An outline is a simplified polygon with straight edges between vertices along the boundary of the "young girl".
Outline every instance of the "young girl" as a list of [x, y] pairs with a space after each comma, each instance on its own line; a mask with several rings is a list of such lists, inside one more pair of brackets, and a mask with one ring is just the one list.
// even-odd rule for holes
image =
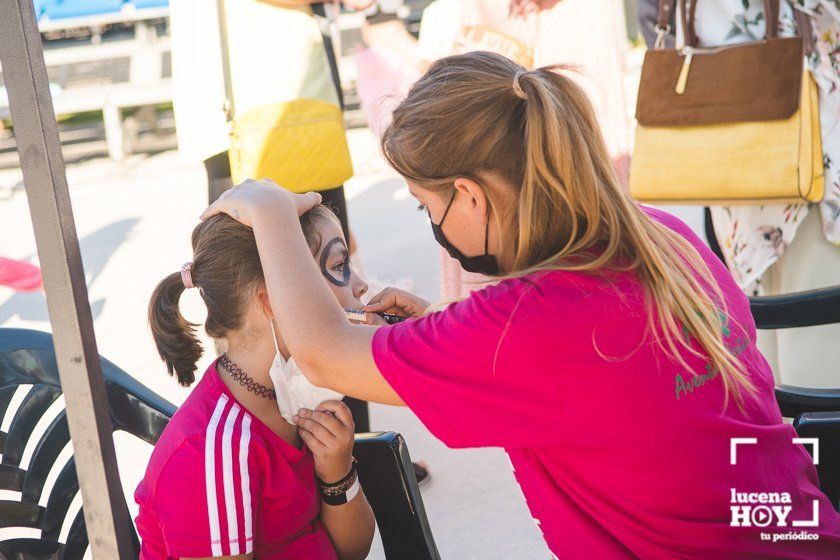
[[[186, 387], [195, 381], [196, 362], [203, 352], [194, 328], [179, 312], [178, 300], [185, 289], [197, 287], [208, 309], [205, 329], [212, 338], [227, 340], [227, 352], [207, 369], [200, 381], [172, 419], [154, 449], [145, 476], [134, 496], [140, 507], [136, 523], [142, 542], [141, 559], [220, 557], [242, 559], [364, 559], [371, 545], [374, 529], [373, 515], [359, 486], [352, 456], [354, 426], [349, 410], [339, 401], [325, 401], [315, 410], [300, 410], [293, 426], [281, 416], [276, 399], [283, 387], [272, 387], [269, 372], [277, 351], [288, 361], [289, 353], [273, 318], [253, 231], [225, 215], [203, 222], [192, 232], [193, 262], [159, 282], [149, 306], [149, 320], [157, 348], [168, 369]], [[362, 307], [359, 299], [369, 288], [350, 268], [347, 248], [338, 220], [328, 208], [318, 205], [301, 218], [301, 226], [323, 276], [339, 303], [345, 307]]]

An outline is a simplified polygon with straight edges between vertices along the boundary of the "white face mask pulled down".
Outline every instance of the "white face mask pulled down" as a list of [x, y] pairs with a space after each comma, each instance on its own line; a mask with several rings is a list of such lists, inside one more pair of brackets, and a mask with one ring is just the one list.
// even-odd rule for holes
[[277, 403], [281, 415], [288, 423], [293, 424], [293, 417], [302, 408], [314, 410], [323, 402], [329, 400], [340, 400], [345, 396], [329, 389], [319, 387], [314, 385], [307, 379], [291, 356], [287, 362], [279, 351], [277, 340], [272, 320], [269, 320], [276, 352], [274, 360], [269, 371], [269, 375], [275, 390]]

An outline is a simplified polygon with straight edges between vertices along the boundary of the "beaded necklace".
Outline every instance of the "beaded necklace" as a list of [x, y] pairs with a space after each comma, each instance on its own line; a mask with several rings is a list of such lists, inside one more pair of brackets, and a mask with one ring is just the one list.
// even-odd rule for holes
[[275, 390], [257, 382], [232, 361], [225, 352], [223, 355], [219, 357], [218, 364], [236, 381], [250, 392], [254, 393], [258, 396], [272, 400], [276, 400], [276, 394]]

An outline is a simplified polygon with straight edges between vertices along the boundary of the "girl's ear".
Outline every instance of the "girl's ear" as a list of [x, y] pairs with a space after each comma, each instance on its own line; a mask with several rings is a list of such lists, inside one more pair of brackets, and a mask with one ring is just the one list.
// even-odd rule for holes
[[273, 319], [273, 312], [266, 288], [261, 286], [257, 293], [257, 301], [261, 309], [268, 319]]

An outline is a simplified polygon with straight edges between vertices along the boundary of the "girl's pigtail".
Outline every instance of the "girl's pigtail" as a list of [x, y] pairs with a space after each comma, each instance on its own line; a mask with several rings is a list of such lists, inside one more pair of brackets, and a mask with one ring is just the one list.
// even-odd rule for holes
[[202, 354], [202, 346], [195, 333], [197, 325], [186, 320], [181, 314], [178, 301], [185, 289], [180, 272], [176, 272], [163, 279], [157, 286], [151, 298], [149, 306], [149, 322], [157, 349], [170, 375], [175, 374], [180, 385], [189, 387], [195, 380], [196, 363]]

